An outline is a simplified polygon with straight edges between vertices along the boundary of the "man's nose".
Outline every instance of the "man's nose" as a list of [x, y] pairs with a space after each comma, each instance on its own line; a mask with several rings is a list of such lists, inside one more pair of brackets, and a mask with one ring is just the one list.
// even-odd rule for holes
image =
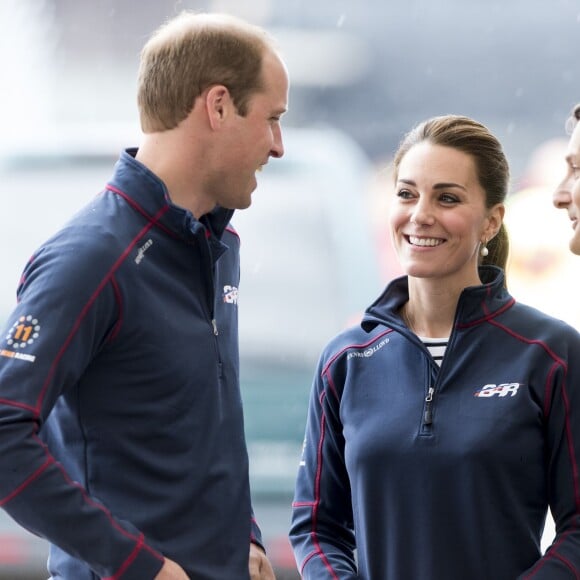
[[281, 127], [278, 125], [274, 130], [274, 143], [272, 148], [270, 152], [270, 156], [274, 158], [281, 158], [284, 154], [284, 147], [283, 143]]
[[566, 209], [570, 205], [571, 201], [571, 196], [569, 188], [565, 187], [566, 183], [562, 183], [554, 192], [552, 198], [553, 204], [556, 208], [561, 209]]

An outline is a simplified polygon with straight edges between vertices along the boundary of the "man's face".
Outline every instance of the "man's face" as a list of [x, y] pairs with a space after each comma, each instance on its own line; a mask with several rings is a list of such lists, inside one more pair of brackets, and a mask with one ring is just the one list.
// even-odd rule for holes
[[281, 60], [273, 53], [267, 53], [264, 58], [262, 70], [264, 89], [252, 95], [249, 101], [246, 116], [234, 115], [228, 130], [228, 140], [223, 152], [220, 189], [217, 195], [217, 203], [223, 207], [234, 209], [243, 209], [251, 205], [251, 195], [257, 185], [256, 173], [267, 163], [270, 157], [280, 158], [284, 153], [280, 120], [287, 108], [289, 83], [286, 70]]
[[572, 223], [573, 233], [569, 243], [570, 250], [575, 254], [580, 255], [580, 225], [579, 221], [580, 215], [580, 122], [578, 122], [570, 138], [566, 155], [567, 169], [564, 178], [557, 188], [553, 195], [553, 203], [557, 208], [567, 210], [570, 219]]

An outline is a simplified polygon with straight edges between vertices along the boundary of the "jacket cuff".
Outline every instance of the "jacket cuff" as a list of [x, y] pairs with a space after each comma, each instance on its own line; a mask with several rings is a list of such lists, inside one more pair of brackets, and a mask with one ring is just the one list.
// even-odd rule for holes
[[157, 575], [161, 569], [164, 563], [164, 556], [143, 543], [139, 543], [121, 566], [112, 577], [102, 580], [153, 580]]
[[251, 521], [251, 525], [250, 542], [255, 544], [259, 546], [264, 552], [266, 552], [262, 537], [261, 531], [255, 519], [252, 517]]

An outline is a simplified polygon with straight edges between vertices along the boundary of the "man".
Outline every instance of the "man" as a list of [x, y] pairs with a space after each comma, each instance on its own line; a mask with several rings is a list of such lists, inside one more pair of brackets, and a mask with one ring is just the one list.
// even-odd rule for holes
[[260, 29], [228, 16], [184, 13], [160, 28], [142, 50], [137, 99], [144, 136], [140, 148], [123, 152], [104, 191], [40, 248], [26, 267], [18, 291], [18, 305], [8, 321], [0, 351], [0, 505], [22, 525], [51, 542], [49, 570], [53, 579], [181, 580], [189, 578], [219, 580], [272, 579], [275, 575], [262, 549], [259, 529], [252, 520], [238, 370], [237, 301], [230, 298], [239, 281], [239, 239], [229, 223], [233, 210], [249, 207], [257, 172], [270, 159], [283, 156], [280, 118], [287, 108], [288, 80], [286, 69], [268, 36]]
[[557, 208], [567, 210], [572, 223], [574, 233], [569, 243], [570, 250], [575, 254], [580, 255], [580, 137], [580, 103], [574, 107], [569, 123], [572, 130], [566, 156], [567, 171], [564, 178], [557, 188], [553, 195], [553, 203]]

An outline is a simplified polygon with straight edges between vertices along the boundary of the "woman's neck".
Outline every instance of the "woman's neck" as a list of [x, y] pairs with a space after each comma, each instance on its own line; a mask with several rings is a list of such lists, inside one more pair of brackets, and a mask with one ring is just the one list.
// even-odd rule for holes
[[449, 337], [452, 329], [458, 301], [464, 286], [457, 288], [430, 283], [420, 279], [416, 279], [409, 277], [409, 300], [401, 307], [401, 316], [411, 330], [419, 336], [433, 338], [442, 338]]

